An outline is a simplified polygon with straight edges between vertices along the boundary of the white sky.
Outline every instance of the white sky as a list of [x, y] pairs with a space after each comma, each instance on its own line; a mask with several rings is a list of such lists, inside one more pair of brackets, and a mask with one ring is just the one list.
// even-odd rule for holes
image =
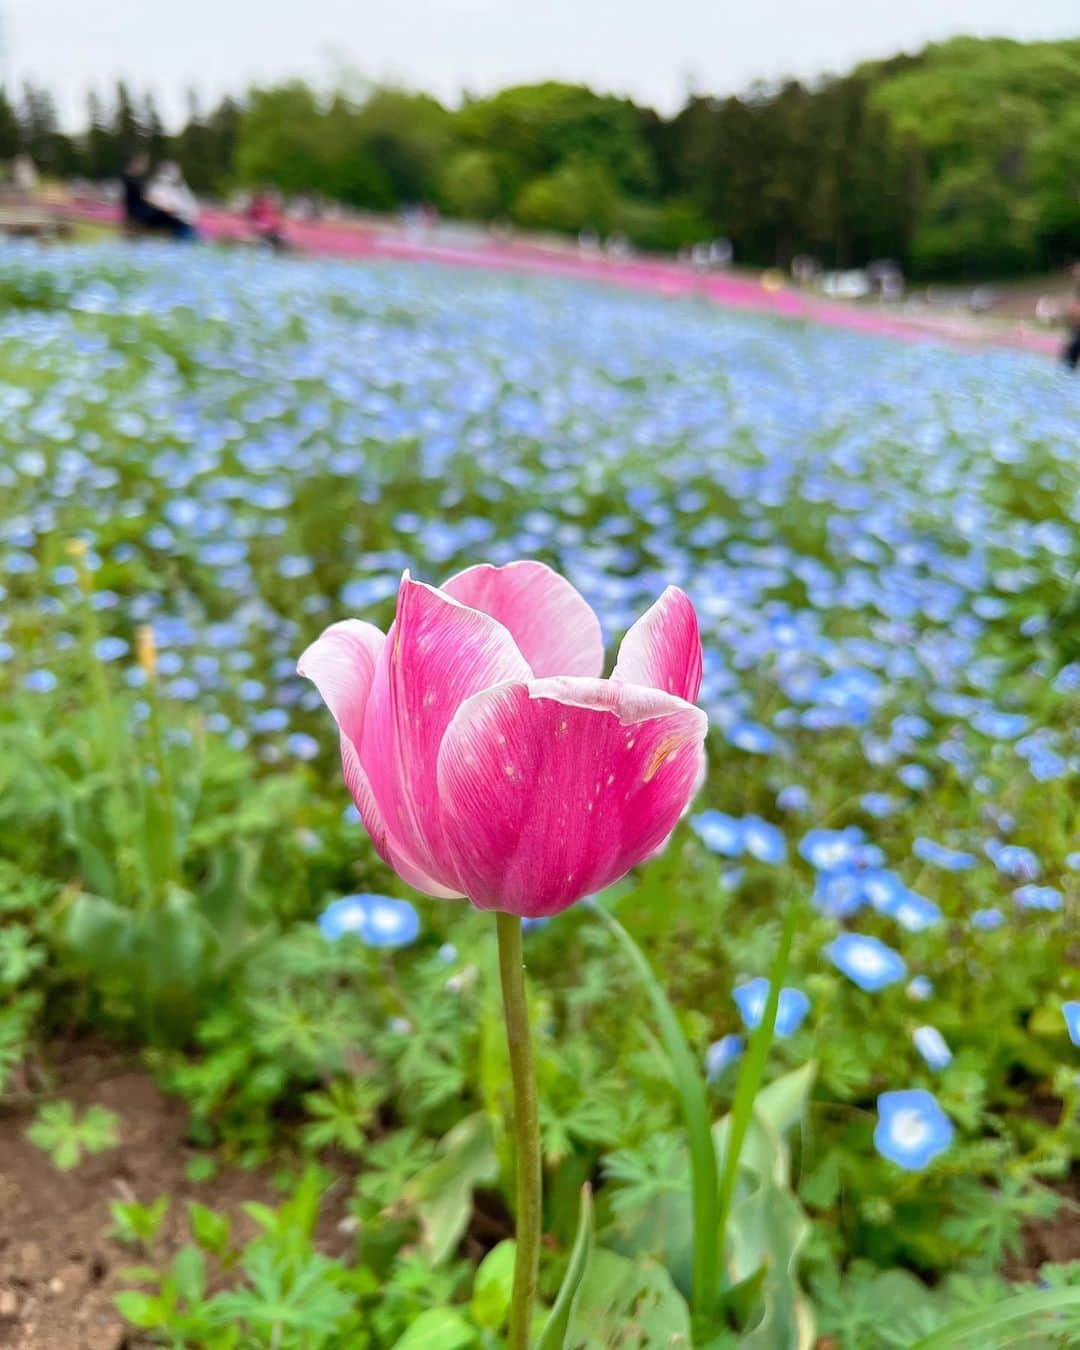
[[1037, 38], [1080, 36], [1080, 0], [0, 0], [0, 80], [20, 82], [28, 76], [54, 90], [66, 123], [81, 124], [88, 87], [108, 88], [122, 74], [138, 89], [152, 89], [166, 118], [173, 121], [184, 107], [184, 90], [194, 84], [204, 98], [296, 74], [326, 83], [345, 70], [426, 89], [454, 102], [465, 89], [479, 94], [509, 83], [551, 78], [578, 80], [674, 111], [691, 85], [706, 92], [738, 92], [755, 79], [841, 71], [858, 59], [915, 49], [926, 41], [961, 33]]

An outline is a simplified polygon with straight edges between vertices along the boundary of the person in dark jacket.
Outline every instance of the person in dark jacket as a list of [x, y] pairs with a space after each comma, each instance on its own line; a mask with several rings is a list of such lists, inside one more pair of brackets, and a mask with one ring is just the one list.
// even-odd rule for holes
[[148, 156], [140, 151], [129, 160], [122, 175], [124, 220], [126, 228], [133, 233], [151, 232], [166, 234], [173, 238], [190, 238], [192, 233], [190, 226], [179, 217], [154, 205], [147, 200], [144, 188], [144, 179], [149, 167]]

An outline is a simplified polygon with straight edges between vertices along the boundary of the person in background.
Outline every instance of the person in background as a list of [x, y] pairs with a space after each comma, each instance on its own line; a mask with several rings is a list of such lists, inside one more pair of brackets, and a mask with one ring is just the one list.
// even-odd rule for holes
[[197, 201], [187, 184], [178, 165], [172, 161], [165, 161], [160, 164], [147, 185], [146, 198], [150, 205], [179, 223], [172, 231], [177, 238], [196, 238], [199, 210]]
[[283, 220], [275, 193], [264, 188], [254, 195], [247, 209], [246, 217], [256, 242], [265, 245], [275, 252], [281, 252], [288, 246], [284, 235]]
[[126, 164], [122, 176], [124, 221], [126, 230], [131, 234], [152, 233], [167, 234], [174, 238], [191, 238], [193, 231], [180, 217], [150, 202], [145, 193], [143, 181], [149, 167], [149, 161], [145, 152], [137, 152]]
[[1062, 359], [1067, 368], [1074, 371], [1080, 366], [1080, 263], [1075, 263], [1071, 270], [1072, 292], [1064, 310], [1064, 318], [1069, 331], [1069, 336], [1062, 351]]

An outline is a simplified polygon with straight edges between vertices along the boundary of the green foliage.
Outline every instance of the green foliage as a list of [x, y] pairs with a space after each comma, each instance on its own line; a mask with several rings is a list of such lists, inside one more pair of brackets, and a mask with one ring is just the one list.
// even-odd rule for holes
[[109, 1206], [113, 1224], [112, 1236], [121, 1243], [139, 1246], [146, 1250], [150, 1249], [167, 1214], [171, 1202], [167, 1195], [160, 1195], [151, 1204], [145, 1206], [135, 1202], [111, 1201]]
[[74, 1106], [68, 1099], [43, 1103], [37, 1110], [34, 1120], [25, 1133], [29, 1141], [48, 1155], [54, 1167], [63, 1172], [73, 1170], [88, 1156], [93, 1156], [117, 1147], [119, 1143], [118, 1130], [119, 1120], [116, 1114], [98, 1105], [89, 1106], [80, 1118]]
[[613, 183], [604, 165], [586, 161], [569, 161], [548, 175], [534, 179], [524, 187], [513, 203], [512, 214], [517, 222], [531, 229], [570, 232], [589, 230], [601, 235], [610, 231], [616, 219], [617, 199]]
[[488, 220], [497, 213], [502, 202], [501, 188], [494, 158], [489, 151], [478, 149], [461, 149], [451, 156], [439, 175], [437, 197], [442, 207], [452, 215], [468, 220]]

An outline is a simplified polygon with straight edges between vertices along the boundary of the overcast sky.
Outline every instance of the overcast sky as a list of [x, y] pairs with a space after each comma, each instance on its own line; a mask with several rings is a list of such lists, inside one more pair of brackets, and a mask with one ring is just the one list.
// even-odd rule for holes
[[428, 89], [453, 102], [466, 90], [481, 93], [509, 83], [547, 78], [578, 80], [674, 111], [689, 88], [720, 93], [740, 91], [755, 79], [842, 70], [860, 58], [885, 55], [958, 33], [997, 34], [1031, 39], [1080, 35], [1080, 0], [0, 0], [0, 77], [8, 82], [32, 78], [56, 91], [66, 123], [81, 122], [88, 87], [106, 88], [121, 74], [137, 87], [153, 90], [170, 121], [182, 110], [185, 89], [194, 84], [205, 98], [296, 73], [326, 83], [342, 70]]

